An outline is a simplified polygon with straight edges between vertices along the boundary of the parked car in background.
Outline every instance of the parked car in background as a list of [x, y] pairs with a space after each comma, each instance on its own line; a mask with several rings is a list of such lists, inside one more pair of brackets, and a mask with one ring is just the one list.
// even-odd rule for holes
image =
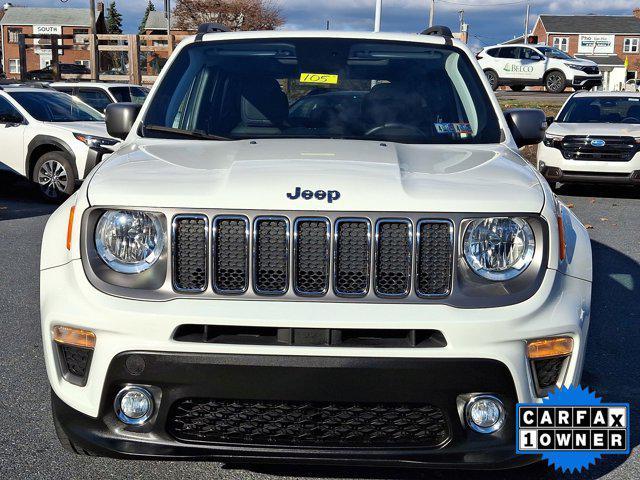
[[0, 162], [37, 183], [41, 191], [47, 198], [55, 201], [63, 199], [73, 193], [77, 185], [101, 159], [102, 155], [110, 153], [119, 142], [107, 134], [103, 116], [97, 111], [68, 95], [48, 89], [19, 86], [0, 86]]
[[556, 48], [543, 45], [515, 44], [490, 46], [483, 48], [476, 56], [493, 90], [502, 85], [510, 86], [513, 91], [521, 91], [527, 86], [544, 86], [549, 93], [562, 93], [568, 86], [577, 89], [588, 89], [602, 85], [602, 75], [596, 63], [589, 60], [575, 58]]
[[58, 91], [66, 93], [76, 97], [100, 112], [103, 113], [108, 105], [114, 103], [130, 102], [138, 104], [143, 104], [150, 90], [146, 87], [122, 83], [86, 82], [59, 82], [50, 84], [50, 87]]
[[[25, 80], [46, 81], [54, 81], [53, 69], [50, 65], [42, 69], [34, 70], [27, 72]], [[61, 63], [59, 66], [61, 74], [78, 75], [83, 75], [91, 73], [89, 69], [83, 65], [75, 64], [69, 64]]]
[[640, 78], [636, 78], [634, 79], [630, 79], [626, 82], [625, 87], [625, 91], [630, 92], [636, 92], [640, 91]]
[[544, 141], [539, 144], [537, 158], [539, 170], [554, 188], [560, 183], [579, 182], [589, 182], [640, 185], [640, 93], [620, 92], [578, 92], [570, 97], [547, 129]]

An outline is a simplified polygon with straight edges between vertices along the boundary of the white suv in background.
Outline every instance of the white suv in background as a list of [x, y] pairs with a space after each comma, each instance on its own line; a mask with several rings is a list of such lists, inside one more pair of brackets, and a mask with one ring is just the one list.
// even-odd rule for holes
[[101, 159], [103, 154], [110, 153], [118, 141], [107, 134], [103, 116], [92, 108], [66, 94], [47, 89], [19, 86], [0, 87], [0, 163], [31, 179], [39, 185], [42, 193], [50, 200], [62, 200], [74, 192], [77, 181], [82, 180]]
[[557, 183], [586, 182], [640, 185], [640, 93], [620, 92], [578, 92], [569, 98], [547, 130], [544, 141], [539, 144], [537, 157], [539, 169], [551, 186], [555, 187]]
[[602, 75], [596, 63], [591, 61], [572, 57], [559, 49], [543, 45], [499, 45], [485, 48], [476, 56], [493, 90], [502, 85], [510, 86], [513, 91], [521, 91], [527, 86], [544, 86], [549, 93], [562, 93], [566, 87], [572, 87], [576, 89], [589, 89], [602, 84]]
[[50, 87], [56, 90], [73, 96], [102, 113], [103, 113], [109, 104], [127, 102], [143, 104], [149, 92], [148, 88], [137, 85], [122, 83], [84, 82], [59, 82], [50, 84]]

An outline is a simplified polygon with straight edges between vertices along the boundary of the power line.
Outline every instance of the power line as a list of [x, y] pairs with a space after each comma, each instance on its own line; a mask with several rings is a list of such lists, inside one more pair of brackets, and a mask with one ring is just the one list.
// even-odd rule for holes
[[473, 2], [475, 3], [460, 2], [449, 0], [435, 0], [440, 3], [444, 3], [454, 5], [466, 6], [471, 7], [488, 7], [495, 6], [497, 7], [502, 6], [517, 5], [529, 3], [536, 3], [531, 0], [515, 0], [506, 2], [496, 3], [483, 3]]

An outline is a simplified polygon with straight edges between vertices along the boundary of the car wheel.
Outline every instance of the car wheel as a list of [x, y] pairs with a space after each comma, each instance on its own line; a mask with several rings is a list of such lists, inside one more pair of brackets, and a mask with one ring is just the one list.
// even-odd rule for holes
[[564, 91], [566, 87], [566, 77], [562, 72], [558, 71], [553, 71], [546, 75], [545, 82], [545, 86], [546, 90], [550, 93], [560, 93]]
[[36, 163], [33, 172], [33, 181], [37, 183], [43, 196], [48, 200], [55, 202], [62, 202], [75, 191], [76, 176], [70, 161], [64, 153], [57, 151], [52, 151], [41, 156]]
[[492, 90], [495, 91], [498, 87], [498, 77], [496, 72], [492, 70], [487, 70], [486, 69], [485, 74], [490, 85]]
[[510, 86], [510, 88], [512, 91], [519, 92], [523, 91], [525, 87], [524, 85], [514, 85]]

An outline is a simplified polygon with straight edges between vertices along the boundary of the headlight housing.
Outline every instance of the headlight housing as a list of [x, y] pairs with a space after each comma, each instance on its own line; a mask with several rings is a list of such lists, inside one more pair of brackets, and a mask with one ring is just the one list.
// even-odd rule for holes
[[96, 250], [101, 259], [112, 269], [121, 273], [131, 274], [140, 273], [150, 268], [160, 257], [164, 249], [166, 235], [163, 220], [164, 216], [149, 212], [130, 210], [108, 210], [101, 217], [97, 224], [95, 232], [95, 240]]
[[97, 149], [113, 147], [119, 143], [119, 141], [111, 138], [107, 138], [95, 136], [79, 133], [73, 133], [74, 137], [78, 140], [82, 142], [89, 147]]
[[566, 65], [571, 68], [574, 69], [582, 71], [584, 71], [587, 66], [579, 64], [573, 64], [567, 63]]
[[556, 147], [556, 149], [563, 140], [564, 138], [565, 137], [560, 135], [546, 134], [544, 138], [544, 145], [548, 147]]
[[473, 221], [466, 228], [463, 245], [465, 259], [472, 270], [483, 278], [494, 281], [503, 281], [512, 279], [523, 273], [531, 263], [535, 252], [535, 238], [531, 227], [526, 220], [520, 217], [492, 217]]

